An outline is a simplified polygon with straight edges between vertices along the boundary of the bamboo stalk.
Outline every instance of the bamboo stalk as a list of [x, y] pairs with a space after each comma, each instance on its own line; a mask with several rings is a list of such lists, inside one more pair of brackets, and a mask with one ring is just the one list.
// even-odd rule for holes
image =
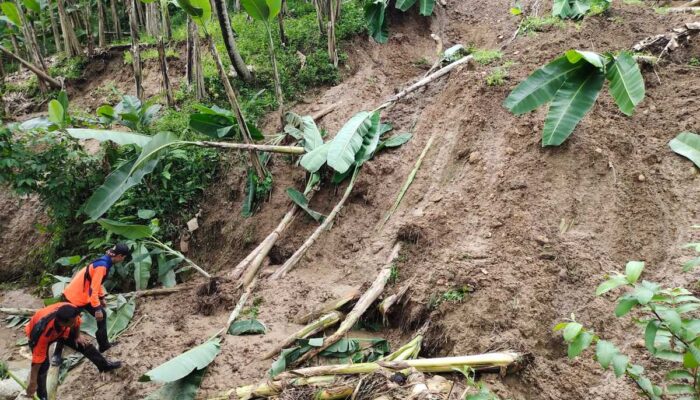
[[205, 147], [225, 148], [229, 149], [248, 150], [262, 151], [286, 154], [299, 155], [306, 153], [303, 147], [293, 146], [281, 146], [245, 143], [222, 142], [202, 141], [185, 142], [185, 143], [198, 146]]
[[417, 173], [421, 166], [424, 159], [432, 145], [436, 134], [435, 131], [430, 137], [416, 162], [412, 170], [408, 176], [406, 180], [402, 186], [392, 207], [387, 214], [380, 225], [379, 230], [381, 230], [386, 223], [391, 217], [400, 205], [402, 200], [413, 182]]
[[700, 6], [700, 0], [693, 0], [680, 6], [679, 7], [687, 8], [688, 7]]
[[9, 314], [9, 315], [28, 316], [33, 316], [35, 312], [36, 314], [37, 309], [25, 308], [0, 308], [0, 313]]
[[239, 315], [257, 283], [257, 280], [254, 280], [246, 289], [244, 293], [241, 296], [236, 306], [230, 315], [227, 321], [225, 329], [228, 330], [229, 326], [234, 322]]
[[276, 346], [265, 354], [262, 359], [265, 360], [271, 358], [280, 353], [283, 349], [288, 347], [293, 344], [296, 340], [305, 338], [322, 331], [331, 326], [336, 324], [343, 318], [343, 314], [338, 311], [331, 311], [331, 312], [317, 319], [289, 336]]
[[34, 73], [40, 80], [44, 81], [54, 88], [62, 88], [61, 83], [57, 80], [53, 78], [43, 71], [37, 67], [22, 58], [18, 55], [14, 54], [3, 46], [0, 45], [0, 51], [5, 54], [9, 57], [15, 60], [28, 69]]
[[507, 367], [521, 360], [523, 355], [513, 352], [499, 352], [475, 355], [426, 359], [420, 359], [397, 361], [380, 361], [373, 363], [366, 363], [331, 365], [325, 365], [298, 369], [282, 373], [276, 377], [280, 380], [301, 377], [309, 377], [325, 375], [350, 375], [371, 373], [383, 368], [391, 370], [401, 370], [409, 368], [414, 368], [420, 372], [428, 373], [453, 372], [455, 368], [469, 367], [476, 370], [497, 369]]
[[299, 316], [293, 321], [298, 324], [305, 324], [323, 315], [339, 309], [348, 303], [359, 299], [361, 293], [360, 293], [358, 289], [354, 289], [349, 292], [338, 299], [334, 299], [321, 305], [321, 306], [305, 314]]
[[306, 252], [316, 241], [324, 230], [328, 229], [335, 218], [342, 208], [349, 197], [357, 178], [360, 169], [356, 167], [349, 183], [342, 198], [336, 205], [323, 222], [312, 234], [286, 262], [283, 266], [278, 269], [270, 278], [274, 280], [285, 276], [301, 259]]
[[333, 111], [338, 107], [339, 103], [335, 103], [327, 107], [312, 115], [311, 117], [316, 121], [320, 120], [322, 118]]
[[323, 345], [308, 352], [293, 363], [298, 365], [316, 356], [321, 352], [341, 339], [357, 322], [364, 313], [382, 293], [391, 274], [391, 264], [398, 255], [401, 247], [401, 243], [397, 243], [394, 247], [388, 260], [387, 264], [379, 273], [377, 277], [371, 286], [361, 297], [355, 305], [353, 309], [339, 327], [335, 333], [323, 341]]

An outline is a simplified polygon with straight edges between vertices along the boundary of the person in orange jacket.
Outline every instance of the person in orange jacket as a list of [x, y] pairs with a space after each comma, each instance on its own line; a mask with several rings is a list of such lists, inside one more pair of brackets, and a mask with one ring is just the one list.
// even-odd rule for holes
[[59, 302], [39, 310], [33, 315], [25, 329], [32, 354], [31, 367], [26, 395], [31, 398], [36, 394], [42, 400], [46, 400], [48, 395], [46, 385], [47, 375], [49, 368], [48, 350], [52, 343], [63, 344], [81, 353], [94, 364], [95, 364], [100, 372], [107, 372], [121, 367], [121, 361], [108, 361], [91, 343], [87, 336], [81, 335], [80, 330], [81, 321], [79, 308], [69, 303]]
[[[71, 281], [64, 289], [62, 299], [91, 314], [97, 321], [97, 329], [96, 336], [100, 353], [105, 352], [117, 343], [109, 343], [106, 322], [106, 310], [105, 295], [102, 285], [109, 272], [112, 265], [123, 262], [131, 253], [129, 247], [122, 242], [107, 250], [104, 255], [93, 261], [87, 266], [76, 273]], [[53, 365], [60, 365], [62, 360], [62, 346], [58, 343], [51, 361]]]

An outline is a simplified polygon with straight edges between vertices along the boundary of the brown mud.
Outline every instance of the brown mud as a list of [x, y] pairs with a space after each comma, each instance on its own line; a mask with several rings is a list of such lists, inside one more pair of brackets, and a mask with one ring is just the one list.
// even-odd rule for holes
[[[270, 329], [266, 335], [225, 337], [221, 353], [208, 369], [199, 394], [204, 399], [223, 390], [263, 380], [270, 363], [260, 357], [298, 327], [292, 320], [298, 313], [373, 281], [396, 240], [404, 242], [398, 265], [398, 281], [385, 291], [392, 294], [411, 279], [410, 302], [404, 311], [416, 317], [368, 335], [388, 338], [394, 348], [404, 344], [427, 318], [431, 325], [425, 355], [461, 355], [508, 349], [532, 354], [531, 361], [523, 371], [501, 378], [495, 373], [481, 377], [502, 397], [516, 399], [638, 399], [634, 385], [602, 371], [590, 357], [568, 360], [564, 343], [551, 327], [572, 315], [602, 337], [613, 341], [636, 362], [648, 367], [649, 361], [637, 344], [642, 334], [629, 320], [614, 318], [612, 299], [596, 297], [593, 291], [606, 272], [621, 269], [628, 260], [646, 260], [645, 279], [694, 289], [700, 273], [682, 274], [680, 264], [689, 256], [679, 246], [700, 236], [689, 227], [699, 222], [700, 173], [689, 161], [671, 152], [666, 143], [682, 130], [700, 131], [700, 82], [697, 69], [686, 65], [691, 56], [700, 57], [699, 39], [673, 54], [671, 63], [643, 70], [648, 93], [632, 118], [623, 116], [606, 91], [563, 146], [543, 149], [539, 143], [546, 108], [516, 118], [500, 105], [511, 89], [535, 69], [572, 47], [603, 52], [628, 49], [644, 38], [699, 19], [692, 15], [659, 15], [648, 7], [628, 5], [618, 0], [606, 15], [590, 17], [561, 29], [518, 37], [504, 49], [504, 60], [515, 62], [505, 86], [488, 86], [484, 79], [494, 66], [472, 65], [458, 69], [386, 110], [381, 119], [394, 125], [395, 133], [413, 129], [413, 139], [403, 147], [380, 154], [364, 166], [354, 192], [330, 231], [324, 233], [295, 269], [283, 280], [261, 279], [248, 305], [257, 304], [258, 317]], [[509, 1], [448, 1], [430, 20], [411, 15], [391, 15], [391, 40], [384, 46], [357, 39], [348, 50], [350, 72], [342, 84], [320, 91], [311, 103], [298, 106], [296, 112], [311, 113], [334, 103], [342, 104], [319, 124], [334, 133], [356, 112], [371, 109], [422, 74], [435, 58], [435, 45], [429, 34], [439, 34], [447, 47], [457, 43], [491, 49], [500, 47], [513, 35], [519, 20], [508, 13]], [[226, 296], [228, 303], [206, 315], [197, 311], [198, 296], [195, 291], [138, 300], [135, 322], [110, 354], [127, 365], [104, 382], [82, 377], [97, 372], [92, 365], [81, 365], [58, 390], [60, 399], [139, 399], [157, 386], [137, 382], [139, 375], [210, 337], [223, 327], [237, 299], [234, 282], [223, 282], [217, 292]], [[205, 197], [200, 224], [191, 241], [191, 258], [211, 272], [227, 273], [275, 227], [289, 205], [283, 189], [302, 186], [303, 172], [278, 156], [271, 163], [276, 185], [268, 203], [251, 219], [239, 217], [245, 175], [232, 154], [229, 169]], [[316, 227], [314, 221], [300, 214], [278, 243], [270, 268], [282, 263]], [[377, 228], [431, 134], [437, 137], [403, 203], [380, 232]], [[312, 199], [311, 207], [326, 214], [340, 198], [344, 189], [326, 185]], [[437, 301], [448, 289], [471, 288], [461, 302]]]

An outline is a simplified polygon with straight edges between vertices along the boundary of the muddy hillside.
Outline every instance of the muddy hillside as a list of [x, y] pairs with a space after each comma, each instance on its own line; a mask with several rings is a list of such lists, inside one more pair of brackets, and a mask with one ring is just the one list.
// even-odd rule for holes
[[[317, 125], [333, 135], [358, 111], [370, 110], [425, 75], [436, 58], [436, 36], [446, 49], [456, 44], [483, 49], [501, 49], [504, 57], [492, 64], [470, 62], [396, 102], [382, 112], [382, 121], [392, 123], [395, 132], [412, 132], [412, 140], [400, 147], [382, 152], [364, 165], [346, 204], [332, 224], [282, 280], [272, 276], [319, 225], [305, 214], [298, 214], [273, 247], [247, 303], [267, 327], [265, 335], [225, 336], [220, 353], [206, 371], [197, 398], [210, 398], [241, 385], [264, 382], [272, 362], [262, 356], [303, 325], [294, 322], [298, 316], [353, 290], [364, 292], [375, 279], [398, 242], [401, 248], [382, 299], [409, 285], [402, 308], [383, 325], [378, 317], [377, 331], [355, 330], [350, 337], [382, 337], [396, 350], [420, 332], [425, 335], [421, 358], [513, 351], [527, 355], [518, 369], [503, 375], [493, 370], [478, 376], [500, 398], [525, 400], [594, 399], [628, 400], [641, 398], [633, 382], [604, 371], [589, 354], [570, 361], [564, 341], [552, 327], [572, 316], [648, 369], [653, 361], [643, 347], [643, 331], [628, 318], [615, 318], [613, 297], [595, 296], [595, 289], [609, 271], [621, 271], [629, 260], [645, 260], [644, 280], [696, 290], [700, 272], [681, 273], [689, 254], [681, 245], [700, 239], [700, 231], [691, 228], [700, 223], [700, 174], [698, 168], [670, 150], [667, 143], [682, 131], [700, 132], [700, 70], [688, 61], [700, 55], [700, 39], [697, 35], [672, 52], [665, 63], [641, 66], [647, 95], [630, 118], [622, 114], [606, 89], [564, 145], [542, 148], [541, 135], [547, 107], [516, 117], [501, 105], [512, 89], [533, 71], [572, 48], [611, 53], [630, 49], [641, 40], [700, 20], [696, 14], [662, 14], [647, 6], [615, 0], [606, 13], [516, 36], [521, 19], [504, 11], [512, 7], [512, 1], [440, 1], [430, 18], [390, 11], [390, 40], [381, 46], [362, 35], [347, 45], [347, 64], [341, 84], [309, 92], [293, 109], [300, 114], [313, 114], [337, 104]], [[276, 181], [273, 192], [256, 215], [244, 219], [238, 211], [245, 191], [246, 173], [235, 153], [227, 153], [225, 172], [206, 191], [188, 256], [220, 278], [212, 290], [196, 289], [205, 279], [193, 274], [190, 288], [167, 296], [138, 298], [134, 321], [108, 356], [123, 360], [126, 366], [102, 380], [90, 378], [98, 370], [87, 362], [73, 370], [58, 390], [58, 399], [142, 399], [160, 385], [137, 380], [145, 372], [213, 336], [224, 327], [242, 292], [230, 272], [274, 230], [291, 205], [284, 188], [304, 186], [304, 171], [279, 154], [268, 164]], [[9, 197], [2, 200], [0, 260], [30, 249], [20, 245], [45, 241], [33, 226], [44, 217], [41, 208]], [[310, 201], [311, 208], [327, 216], [343, 195], [347, 184], [323, 184]], [[88, 71], [84, 82], [72, 90], [75, 103], [94, 108], [106, 100], [91, 91], [105, 75]], [[383, 221], [429, 140], [433, 140], [401, 205], [387, 221]], [[0, 327], [3, 357], [22, 361], [14, 345], [21, 331]], [[488, 85], [485, 78], [506, 62], [508, 73], [503, 85]], [[548, 16], [548, 2], [523, 0], [522, 10]], [[7, 291], [1, 305], [30, 307], [19, 293]], [[130, 70], [120, 69], [117, 77], [132, 93]], [[172, 61], [176, 81], [184, 75], [183, 59]], [[114, 76], [116, 71], [107, 58], [100, 70]], [[267, 118], [267, 131], [276, 130], [275, 115]], [[448, 379], [461, 380], [461, 374], [445, 374]]]

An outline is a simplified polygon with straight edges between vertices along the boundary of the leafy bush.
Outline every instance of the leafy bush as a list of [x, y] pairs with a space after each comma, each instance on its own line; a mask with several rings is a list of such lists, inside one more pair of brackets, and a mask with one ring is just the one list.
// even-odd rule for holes
[[[637, 316], [633, 319], [644, 329], [644, 341], [646, 349], [650, 356], [657, 360], [650, 374], [646, 374], [642, 366], [635, 364], [611, 342], [600, 338], [575, 320], [558, 324], [553, 330], [562, 331], [563, 337], [568, 346], [568, 358], [575, 358], [592, 345], [596, 347], [595, 358], [604, 370], [608, 370], [611, 366], [616, 377], [625, 376], [633, 381], [646, 397], [653, 400], [657, 399], [674, 398], [678, 395], [687, 395], [689, 400], [700, 395], [700, 388], [695, 383], [700, 376], [700, 320], [695, 317], [700, 306], [700, 299], [684, 288], [663, 288], [658, 284], [644, 280], [639, 282], [644, 266], [643, 262], [633, 261], [628, 263], [624, 274], [616, 273], [600, 284], [596, 290], [596, 295], [601, 296], [623, 286], [628, 289], [623, 295], [619, 296], [615, 314], [619, 318], [629, 314], [632, 310], [638, 310]], [[683, 265], [686, 271], [700, 265], [700, 256]], [[660, 383], [654, 384], [648, 376], [660, 376], [663, 371], [663, 377]], [[700, 255], [700, 243], [693, 243], [686, 246], [693, 249]]]

